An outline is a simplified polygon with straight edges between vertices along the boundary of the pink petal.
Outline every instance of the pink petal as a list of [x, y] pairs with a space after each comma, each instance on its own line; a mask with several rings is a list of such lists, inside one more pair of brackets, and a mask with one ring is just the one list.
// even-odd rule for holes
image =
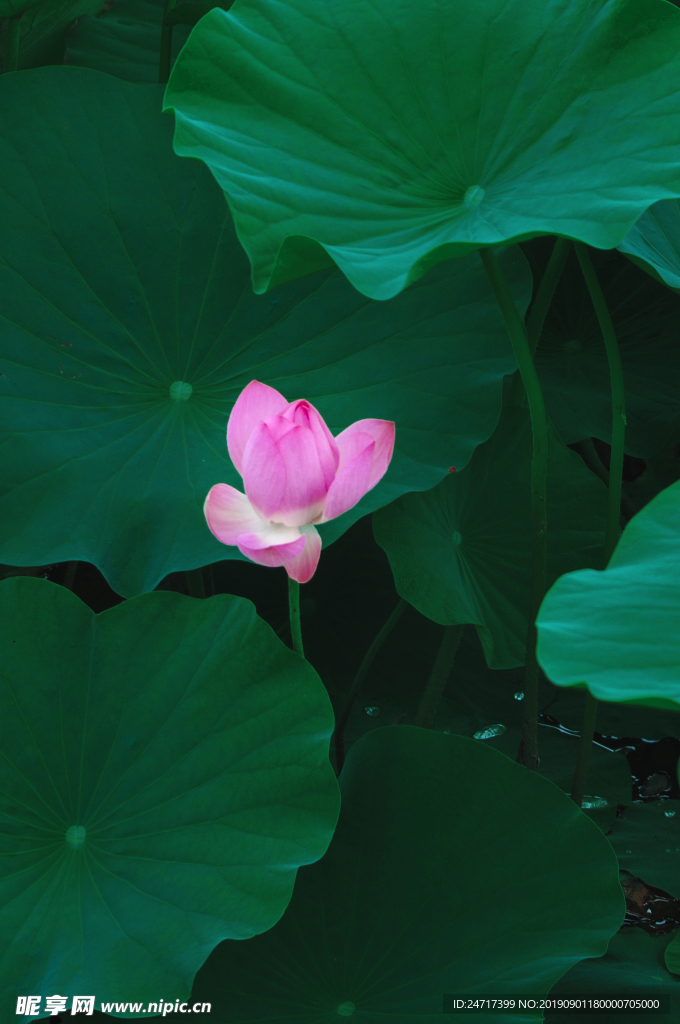
[[[298, 529], [279, 524], [269, 524], [258, 515], [246, 496], [229, 485], [217, 484], [211, 488], [204, 504], [204, 511], [209, 528], [221, 543], [240, 546], [244, 544], [254, 550], [297, 545], [292, 552], [292, 558], [305, 546], [300, 543], [302, 537]], [[271, 563], [278, 565], [284, 564], [279, 561]]]
[[323, 418], [315, 407], [305, 400], [295, 401], [284, 414], [286, 418], [291, 417], [297, 426], [307, 426], [311, 431], [315, 440], [326, 490], [330, 487], [339, 466], [340, 454], [336, 441], [325, 423]]
[[336, 437], [336, 442], [340, 451], [340, 464], [334, 480], [329, 489], [322, 517], [317, 522], [323, 523], [335, 518], [354, 506], [364, 495], [375, 486], [386, 472], [393, 453], [396, 426], [393, 422], [366, 418], [353, 424]]
[[284, 563], [288, 575], [300, 583], [307, 583], [315, 573], [319, 561], [321, 549], [321, 538], [314, 526], [306, 526], [301, 529], [307, 541], [303, 551], [293, 559]]
[[376, 419], [364, 419], [352, 424], [335, 439], [340, 451], [342, 460], [342, 450], [348, 439], [352, 437], [354, 433], [369, 433], [375, 442], [372, 467], [368, 490], [372, 489], [386, 473], [393, 454], [395, 439], [395, 422]]
[[256, 512], [245, 494], [241, 493], [231, 486], [220, 483], [211, 487], [204, 504], [204, 512], [209, 528], [218, 540], [227, 545], [236, 545], [239, 534], [252, 532], [266, 525]]
[[[283, 496], [276, 512], [272, 517], [274, 521], [282, 522], [290, 526], [301, 526], [311, 523], [313, 519], [322, 513], [328, 491], [314, 435], [309, 427], [297, 426], [279, 441], [278, 450], [285, 466], [286, 484]], [[335, 475], [335, 466], [331, 475], [331, 482]]]
[[243, 476], [242, 464], [244, 451], [250, 436], [259, 423], [271, 416], [281, 413], [288, 407], [289, 403], [277, 390], [254, 379], [243, 389], [232, 408], [227, 427], [227, 444], [230, 457], [239, 474]]
[[[256, 563], [270, 567], [280, 566], [294, 559], [301, 554], [306, 544], [306, 538], [295, 531], [299, 535], [291, 542], [267, 545], [267, 540], [276, 539], [262, 534], [242, 534], [239, 539], [238, 546], [240, 551], [250, 559]], [[287, 530], [290, 528], [282, 527], [280, 529]], [[273, 527], [269, 528], [273, 530], [277, 528]]]
[[[270, 418], [256, 428], [251, 435], [243, 456], [243, 471], [244, 487], [251, 503], [266, 520], [297, 527], [308, 524], [322, 513], [328, 490], [318, 451], [316, 438], [309, 426], [297, 426], [283, 415]], [[331, 481], [336, 473], [333, 463]]]
[[341, 454], [341, 464], [335, 479], [329, 490], [322, 516], [318, 523], [323, 523], [340, 515], [355, 505], [368, 490], [372, 466], [375, 443], [370, 435], [357, 432], [348, 441]]
[[[270, 419], [268, 423], [262, 422], [257, 425], [251, 434], [243, 454], [242, 474], [246, 493], [252, 505], [256, 507], [263, 519], [270, 520], [281, 504], [286, 486], [286, 470], [284, 462], [279, 452], [278, 439], [285, 425], [286, 432], [297, 429], [286, 421], [281, 424]], [[282, 417], [275, 417], [277, 422]]]

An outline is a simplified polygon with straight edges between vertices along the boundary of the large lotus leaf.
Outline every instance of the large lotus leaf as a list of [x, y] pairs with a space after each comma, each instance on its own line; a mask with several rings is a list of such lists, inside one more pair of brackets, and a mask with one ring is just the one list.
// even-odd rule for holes
[[[99, 17], [81, 18], [69, 31], [66, 41], [65, 64], [91, 68], [131, 82], [158, 83], [161, 33], [166, 0], [117, 0], [114, 4]], [[173, 29], [172, 38], [171, 63], [175, 60], [188, 37], [190, 29], [183, 25], [178, 25]]]
[[680, 710], [680, 481], [662, 491], [628, 523], [605, 571], [587, 569], [566, 574], [557, 581], [544, 598], [537, 618], [538, 640], [536, 657], [549, 679], [559, 686], [586, 686], [598, 700], [624, 702]]
[[[346, 514], [319, 528], [326, 546], [364, 515], [409, 491], [431, 488], [453, 465], [465, 466], [476, 446], [492, 434], [499, 413], [503, 378], [516, 367], [504, 324], [478, 256], [440, 266], [390, 304], [367, 301], [337, 270], [289, 284], [264, 298], [251, 293], [249, 266], [221, 192], [201, 162], [178, 159], [171, 150], [172, 121], [159, 113], [161, 87], [140, 87], [87, 69], [62, 67], [0, 77], [0, 287], [4, 322], [0, 357], [3, 445], [0, 502], [0, 562], [23, 565], [78, 559], [96, 563], [116, 591], [127, 597], [153, 588], [167, 573], [241, 555], [236, 547], [221, 545], [207, 529], [201, 505], [213, 483], [244, 486], [227, 454], [226, 423], [237, 396], [253, 378], [275, 387], [289, 399], [306, 398], [318, 408], [334, 435], [365, 416], [396, 422], [396, 451], [385, 478]], [[518, 246], [499, 253], [521, 311], [530, 298], [532, 276]]]
[[[339, 1016], [413, 1024], [444, 1024], [442, 994], [545, 993], [578, 959], [602, 955], [626, 912], [615, 857], [605, 837], [556, 786], [478, 741], [406, 725], [375, 730], [352, 746], [341, 774], [342, 808], [335, 835], [323, 860], [298, 872], [294, 894], [283, 918], [272, 930], [245, 943], [225, 942], [215, 949], [196, 978], [191, 998], [210, 1002], [235, 1024], [279, 1024], [283, 1019], [333, 1024]], [[518, 1024], [538, 1017], [518, 1012], [455, 1016], [466, 1024]]]
[[[641, 1024], [658, 1024], [673, 1021], [680, 1003], [680, 978], [670, 973], [664, 962], [664, 951], [669, 949], [669, 935], [653, 936], [638, 928], [625, 928], [612, 937], [606, 955], [596, 959], [585, 959], [571, 969], [552, 989], [550, 997], [566, 997], [589, 994], [595, 996], [609, 994], [621, 997], [638, 996], [649, 999], [659, 996], [671, 996], [671, 1014], [661, 1016], [655, 1011], [626, 1014], [625, 1019]], [[545, 1014], [546, 1024], [601, 1024], [605, 1021], [612, 1021], [612, 1016], [601, 1012], [587, 1014], [561, 1013], [550, 1011]], [[615, 1021], [623, 1021], [624, 1015], [619, 1013]]]
[[680, 205], [676, 199], [659, 201], [647, 209], [633, 226], [617, 248], [656, 279], [660, 281], [675, 292], [680, 293]]
[[[642, 459], [657, 453], [680, 420], [680, 346], [677, 339], [680, 320], [680, 298], [616, 252], [594, 253], [596, 270], [612, 319], [621, 356], [626, 394], [625, 451]], [[548, 414], [566, 445], [594, 436], [611, 444], [611, 387], [606, 351], [600, 327], [576, 255], [570, 253], [547, 316], [536, 353], [536, 366], [542, 385]]]
[[[615, 819], [618, 804], [630, 802], [632, 786], [632, 772], [624, 754], [593, 745], [588, 773], [586, 790], [582, 802], [582, 810], [606, 835]], [[539, 772], [569, 797], [571, 791], [577, 759], [579, 739], [561, 732], [558, 728], [542, 725], [538, 731]], [[515, 724], [499, 731], [498, 715], [487, 719], [484, 728], [466, 733], [485, 745], [497, 750], [516, 762], [522, 737], [523, 723]], [[463, 733], [464, 721], [462, 717], [450, 731]]]
[[283, 645], [247, 600], [222, 594], [204, 602], [169, 592], [143, 595], [96, 616], [67, 589], [25, 576], [0, 582], [0, 654], [2, 665], [0, 732], [0, 924], [2, 1020], [14, 1019], [18, 994], [93, 993], [101, 1000], [187, 999], [193, 977], [213, 947], [224, 939], [246, 939], [275, 925], [291, 897], [297, 868], [321, 858], [329, 844], [339, 812], [339, 789], [327, 755], [334, 717], [325, 687], [310, 665]]
[[105, 0], [44, 0], [33, 4], [23, 13], [20, 24], [20, 38], [18, 58], [18, 70], [34, 69], [44, 65], [62, 64], [64, 58], [67, 30], [79, 17], [98, 14], [104, 8]]
[[621, 0], [595, 4], [587, 0], [469, 0], [327, 0], [311, 9], [308, 0], [238, 0], [229, 13], [214, 9], [195, 27], [170, 76], [163, 108], [176, 116], [175, 151], [205, 161], [228, 196], [240, 238], [250, 257], [256, 293], [335, 262], [358, 290], [375, 299], [390, 299], [440, 261], [479, 248], [553, 232], [603, 248], [615, 247], [649, 204], [680, 194], [680, 110], [676, 98], [680, 71], [680, 11], [662, 0]]
[[[434, 728], [440, 733], [467, 737], [502, 753], [515, 762], [522, 735], [523, 704], [517, 701], [517, 710], [493, 715], [470, 714], [469, 705], [474, 699], [474, 693], [459, 694], [460, 678], [454, 667], [449, 679], [446, 696], [441, 700]], [[615, 752], [593, 744], [586, 790], [582, 804], [583, 811], [606, 835], [616, 817], [617, 805], [631, 801], [632, 775], [629, 763], [622, 752]], [[578, 751], [579, 737], [568, 735], [556, 728], [542, 725], [538, 730], [539, 773], [568, 795], [571, 791]], [[390, 724], [411, 724], [414, 719], [413, 711], [404, 718], [403, 711], [409, 701], [393, 700], [389, 696], [380, 698], [379, 705], [368, 705], [370, 714], [361, 706], [356, 706], [344, 730], [344, 744], [346, 753], [363, 735]]]
[[[398, 593], [428, 618], [445, 625], [470, 623], [476, 626], [490, 668], [511, 668], [525, 663], [531, 584], [532, 527], [530, 482], [531, 478], [532, 436], [528, 410], [506, 404], [493, 436], [476, 450], [466, 469], [450, 474], [430, 491], [406, 494], [372, 516], [375, 539], [388, 555]], [[601, 480], [588, 470], [578, 455], [566, 448], [550, 425], [547, 497], [548, 545], [548, 586], [566, 571], [601, 564], [608, 492]]]

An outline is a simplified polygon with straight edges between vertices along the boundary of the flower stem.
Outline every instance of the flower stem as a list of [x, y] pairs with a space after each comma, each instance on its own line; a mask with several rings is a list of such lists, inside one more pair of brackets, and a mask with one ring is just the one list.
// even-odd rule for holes
[[[607, 566], [620, 536], [620, 524], [626, 416], [625, 411], [625, 392], [621, 359], [613, 323], [586, 245], [575, 241], [574, 246], [590, 295], [604, 340], [610, 372], [612, 411], [612, 430], [608, 498], [608, 508], [603, 557], [603, 569]], [[587, 690], [576, 767], [570, 796], [581, 808], [586, 784], [598, 705], [597, 699]]]
[[[609, 473], [600, 458], [594, 445], [592, 438], [587, 438], [578, 443], [579, 451], [588, 468], [598, 476], [609, 489]], [[622, 527], [636, 514], [637, 509], [628, 496], [622, 490], [621, 499], [621, 513], [619, 521]]]
[[300, 656], [304, 658], [300, 619], [300, 602], [299, 589], [300, 585], [298, 581], [288, 577], [288, 587], [289, 603], [290, 623], [293, 648]]
[[[531, 355], [535, 353], [543, 327], [546, 316], [566, 260], [569, 244], [569, 239], [563, 238], [557, 238], [553, 250], [539, 286], [526, 327], [526, 331]], [[517, 373], [514, 378], [510, 398], [510, 404], [515, 407], [522, 406], [524, 402], [525, 392], [522, 381], [521, 374]]]
[[203, 567], [201, 571], [202, 575], [202, 580], [206, 597], [211, 597], [215, 595], [215, 589], [212, 568], [212, 564]]
[[421, 699], [414, 721], [414, 725], [423, 728], [432, 728], [438, 707], [447, 681], [452, 668], [465, 626], [459, 624], [448, 626], [445, 632], [432, 670]]
[[5, 49], [3, 67], [3, 73], [7, 73], [17, 71], [21, 28], [22, 15], [8, 19], [8, 23], [6, 28]]
[[527, 397], [532, 429], [531, 495], [533, 534], [532, 588], [529, 607], [524, 684], [524, 721], [519, 757], [526, 768], [538, 771], [537, 729], [539, 672], [536, 657], [536, 616], [545, 593], [547, 550], [547, 516], [546, 507], [548, 452], [548, 433], [546, 412], [542, 393], [525, 329], [495, 254], [491, 248], [481, 248], [479, 253], [504, 318]]
[[578, 447], [582, 457], [588, 468], [598, 476], [608, 488], [609, 486], [609, 473], [597, 454], [592, 438], [587, 438], [578, 443]]
[[572, 783], [571, 797], [580, 809], [583, 801], [591, 756], [594, 730], [599, 701], [587, 690], [586, 694], [584, 714], [580, 738], [575, 771]]
[[62, 585], [72, 591], [74, 586], [75, 578], [78, 568], [79, 563], [76, 559], [75, 561], [70, 561], [66, 563], [66, 569], [64, 579]]
[[615, 332], [609, 311], [596, 275], [586, 246], [578, 241], [573, 243], [593, 304], [604, 340], [610, 373], [612, 408], [612, 431], [609, 476], [609, 498], [604, 550], [604, 567], [606, 567], [617, 544], [620, 533], [620, 517], [626, 417], [625, 412], [625, 393], [621, 360]]
[[206, 596], [201, 568], [185, 571], [185, 574], [189, 595], [196, 598], [205, 598]]
[[379, 649], [406, 609], [408, 603], [402, 598], [373, 641], [362, 661], [352, 684], [343, 710], [336, 722], [334, 737], [335, 741], [336, 765], [336, 771], [339, 776], [344, 760], [344, 746], [343, 733], [355, 699], [375, 657]]
[[[163, 21], [161, 31], [161, 38], [159, 60], [159, 84], [164, 84], [168, 82], [170, 71], [173, 26], [168, 24]], [[168, 14], [175, 6], [175, 0], [165, 0], [165, 5], [164, 16]]]

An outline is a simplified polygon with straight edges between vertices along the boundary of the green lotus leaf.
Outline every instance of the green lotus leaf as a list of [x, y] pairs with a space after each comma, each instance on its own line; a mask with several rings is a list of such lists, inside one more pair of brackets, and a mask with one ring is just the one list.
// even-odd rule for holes
[[[623, 367], [626, 403], [625, 451], [639, 459], [655, 455], [665, 444], [671, 431], [680, 423], [680, 347], [677, 342], [680, 319], [680, 297], [651, 278], [614, 250], [608, 253], [594, 252], [596, 271], [613, 323]], [[535, 359], [549, 417], [566, 445], [594, 436], [611, 444], [611, 390], [609, 369], [602, 333], [575, 254], [569, 254], [544, 324]]]
[[94, 993], [101, 1000], [187, 999], [193, 977], [213, 947], [226, 938], [244, 940], [275, 925], [289, 901], [298, 867], [322, 857], [329, 843], [339, 814], [339, 789], [327, 755], [334, 719], [326, 689], [310, 665], [283, 645], [247, 600], [222, 594], [204, 602], [168, 592], [143, 595], [96, 616], [66, 588], [25, 576], [0, 582], [1, 657], [0, 720], [0, 924], [2, 1020], [11, 1019], [19, 994]]
[[[622, 752], [608, 750], [593, 744], [589, 766], [586, 791], [582, 801], [583, 811], [607, 836], [616, 817], [618, 805], [627, 803], [631, 800], [632, 776], [630, 765]], [[569, 797], [571, 791], [578, 752], [579, 737], [567, 735], [556, 727], [541, 725], [538, 732], [539, 773]], [[523, 722], [515, 723], [491, 736], [499, 724], [497, 715], [487, 719], [482, 729], [467, 733], [485, 746], [501, 752], [513, 761], [517, 759], [523, 732]], [[451, 731], [461, 732], [460, 728]]]
[[[431, 488], [454, 466], [465, 466], [476, 446], [492, 434], [500, 409], [503, 377], [517, 368], [504, 324], [478, 256], [438, 266], [407, 293], [388, 303], [371, 302], [353, 288], [337, 269], [286, 285], [267, 297], [252, 294], [249, 267], [220, 189], [201, 162], [180, 159], [172, 152], [172, 121], [160, 113], [161, 86], [137, 86], [85, 68], [54, 67], [0, 78], [0, 290], [3, 295], [3, 342], [0, 354], [0, 426], [4, 443], [0, 493], [0, 562], [28, 566], [72, 559], [94, 562], [117, 592], [128, 597], [154, 588], [166, 574], [241, 555], [237, 548], [220, 544], [208, 529], [201, 507], [211, 486], [220, 482], [244, 489], [225, 446], [228, 417], [240, 392], [253, 378], [275, 387], [289, 399], [306, 398], [316, 406], [334, 435], [366, 416], [397, 423], [396, 450], [387, 474], [352, 510], [319, 528], [325, 547], [366, 514], [409, 491]], [[531, 274], [518, 246], [498, 254], [521, 312], [531, 295]]]
[[[489, 667], [499, 669], [524, 665], [531, 589], [532, 522], [530, 489], [532, 445], [529, 411], [506, 404], [493, 436], [476, 450], [464, 471], [450, 474], [430, 491], [407, 494], [373, 515], [374, 538], [388, 556], [398, 593], [427, 617], [443, 625], [471, 623], [476, 626]], [[569, 570], [601, 564], [606, 518], [607, 491], [603, 483], [587, 469], [579, 456], [565, 447], [550, 424], [548, 483], [548, 578], [550, 583]]]
[[[677, 938], [669, 940], [669, 935], [653, 936], [638, 928], [624, 928], [611, 938], [606, 955], [596, 959], [585, 959], [575, 966], [555, 985], [550, 994], [551, 998], [585, 995], [599, 996], [609, 994], [623, 998], [634, 996], [650, 999], [660, 996], [671, 996], [671, 1014], [660, 1017], [658, 1011], [652, 1010], [633, 1013], [632, 1018], [638, 1024], [659, 1024], [659, 1019], [670, 1021], [680, 998], [680, 978], [670, 974], [663, 957], [673, 945]], [[576, 1018], [573, 1013], [561, 1013], [552, 1011], [545, 1014], [546, 1024], [573, 1024]], [[578, 1014], [579, 1024], [602, 1024], [610, 1015], [599, 1011], [589, 1014]]]
[[680, 110], [676, 98], [680, 71], [680, 10], [661, 0], [627, 0], [603, 5], [581, 0], [523, 0], [326, 0], [311, 11], [308, 0], [239, 0], [229, 12], [213, 10], [195, 27], [170, 76], [163, 108], [176, 114], [175, 151], [206, 162], [225, 192], [252, 266], [253, 286], [257, 294], [335, 262], [359, 291], [375, 299], [390, 299], [440, 261], [478, 249], [549, 233], [572, 237], [601, 248], [616, 247], [643, 211], [655, 201], [680, 195]]
[[[408, 726], [380, 728], [361, 738], [350, 750], [341, 775], [342, 808], [336, 832], [323, 860], [298, 872], [294, 894], [284, 916], [272, 930], [245, 943], [225, 942], [215, 949], [196, 978], [191, 998], [209, 1002], [238, 1024], [279, 1024], [283, 1020], [335, 1024], [340, 1016], [408, 1024], [443, 1021], [442, 994], [544, 993], [582, 957], [601, 956], [626, 912], [614, 852], [598, 828], [553, 784], [476, 740]], [[517, 1012], [455, 1016], [466, 1024], [518, 1024], [543, 1017]]]
[[[65, 64], [90, 68], [131, 82], [158, 83], [161, 34], [166, 0], [116, 0], [115, 4], [99, 17], [84, 17], [74, 24], [67, 35]], [[180, 24], [175, 27], [172, 34], [171, 66], [189, 36], [189, 29]]]
[[[71, 25], [82, 16], [95, 15], [104, 9], [105, 0], [43, 0], [37, 3], [33, 0], [30, 5], [22, 6], [22, 10], [13, 13], [21, 13], [18, 70], [34, 69], [44, 65], [62, 64], [64, 58], [67, 32]], [[18, 5], [9, 0], [10, 7]]]
[[662, 491], [628, 523], [605, 571], [587, 569], [562, 575], [548, 592], [537, 615], [537, 658], [549, 679], [559, 686], [586, 686], [597, 700], [631, 703], [680, 710], [680, 481]]
[[680, 936], [677, 932], [666, 948], [664, 955], [665, 964], [669, 971], [676, 975], [680, 975]]
[[656, 279], [680, 294], [680, 206], [677, 200], [671, 199], [658, 202], [647, 209], [629, 231], [617, 248]]

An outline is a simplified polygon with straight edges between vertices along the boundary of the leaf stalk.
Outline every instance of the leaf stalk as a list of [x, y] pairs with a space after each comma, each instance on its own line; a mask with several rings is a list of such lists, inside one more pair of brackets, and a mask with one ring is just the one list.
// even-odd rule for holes
[[604, 550], [604, 567], [606, 567], [617, 544], [620, 533], [620, 518], [626, 418], [625, 411], [625, 392], [621, 357], [612, 320], [586, 245], [574, 241], [574, 246], [595, 310], [605, 345], [610, 374], [612, 409], [612, 431], [609, 476], [608, 510]]
[[5, 49], [3, 65], [3, 73], [8, 73], [17, 71], [18, 67], [18, 62], [22, 15], [8, 19], [5, 43]]
[[[626, 416], [625, 411], [625, 390], [620, 353], [612, 320], [586, 245], [574, 240], [574, 246], [590, 295], [604, 340], [610, 372], [612, 411], [612, 430], [610, 464], [608, 479], [608, 507], [603, 558], [603, 569], [607, 566], [617, 544], [620, 533], [620, 524]], [[587, 690], [576, 767], [570, 796], [581, 808], [584, 795], [592, 749], [592, 744], [598, 705], [597, 699]]]
[[288, 577], [288, 585], [289, 607], [291, 634], [293, 644], [293, 648], [300, 656], [304, 658], [304, 653], [302, 639], [300, 617], [300, 598], [299, 591], [300, 585], [298, 581]]
[[187, 570], [185, 574], [189, 596], [197, 598], [204, 599], [206, 595], [203, 578], [202, 569], [198, 568], [193, 570]]
[[421, 698], [413, 725], [424, 728], [432, 728], [438, 707], [455, 659], [465, 627], [460, 624], [450, 626], [446, 629], [427, 683]]
[[[546, 316], [567, 257], [569, 245], [569, 239], [563, 238], [557, 238], [547, 266], [540, 283], [526, 326], [526, 331], [531, 355], [534, 355], [541, 335]], [[510, 404], [514, 407], [523, 406], [526, 393], [523, 386], [521, 375], [518, 373], [514, 376], [510, 398]]]
[[364, 680], [377, 653], [383, 643], [403, 614], [409, 603], [402, 598], [373, 641], [362, 661], [357, 672], [347, 697], [344, 708], [340, 716], [336, 721], [334, 736], [336, 760], [336, 774], [340, 774], [345, 757], [344, 752], [344, 729], [349, 718], [353, 704]]
[[532, 428], [531, 498], [533, 535], [532, 580], [528, 619], [524, 684], [524, 723], [518, 759], [530, 770], [538, 770], [539, 764], [537, 741], [539, 670], [536, 658], [536, 644], [537, 634], [535, 622], [546, 589], [547, 537], [547, 506], [548, 429], [544, 400], [525, 329], [494, 251], [489, 247], [478, 250], [496, 297], [507, 328], [527, 398]]
[[175, 0], [165, 0], [164, 18], [161, 30], [161, 37], [159, 57], [159, 84], [164, 84], [168, 82], [170, 71], [172, 43], [172, 36], [173, 28], [172, 24], [166, 24], [165, 17], [175, 6]]

